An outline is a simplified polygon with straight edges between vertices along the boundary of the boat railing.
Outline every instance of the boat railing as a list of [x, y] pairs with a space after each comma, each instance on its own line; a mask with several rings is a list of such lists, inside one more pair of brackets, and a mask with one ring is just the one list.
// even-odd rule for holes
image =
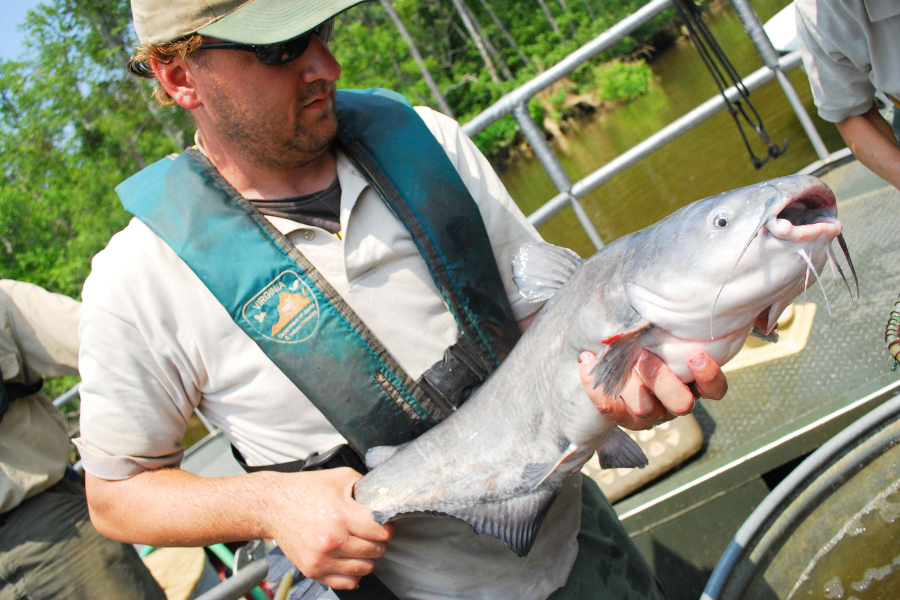
[[[726, 108], [728, 104], [722, 94], [718, 94], [583, 178], [573, 183], [538, 125], [527, 110], [528, 102], [538, 93], [571, 73], [578, 67], [616, 44], [627, 35], [673, 5], [673, 0], [652, 0], [639, 10], [617, 23], [549, 69], [507, 94], [463, 126], [463, 131], [471, 137], [484, 130], [493, 123], [509, 115], [515, 119], [535, 155], [559, 192], [527, 217], [533, 225], [540, 226], [568, 207], [572, 208], [581, 225], [596, 248], [601, 248], [604, 243], [581, 203], [580, 199], [615, 176]], [[821, 161], [825, 160], [829, 153], [797, 93], [784, 73], [802, 64], [798, 51], [781, 56], [764, 31], [761, 21], [747, 0], [730, 0], [765, 66], [743, 78], [744, 88], [751, 91], [776, 78]], [[725, 90], [724, 95], [732, 102], [739, 98], [739, 90], [733, 86]]]

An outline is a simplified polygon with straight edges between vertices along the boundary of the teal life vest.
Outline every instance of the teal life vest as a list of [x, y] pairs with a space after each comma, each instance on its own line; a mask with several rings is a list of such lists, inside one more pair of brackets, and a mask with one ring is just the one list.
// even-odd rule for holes
[[[201, 153], [190, 149], [173, 160], [161, 159], [116, 187], [124, 207], [164, 240], [206, 285], [235, 321], [326, 417], [357, 451], [363, 453], [375, 445], [395, 445], [411, 440], [449, 416], [403, 369], [302, 253], [224, 179]], [[387, 90], [341, 91], [337, 92], [338, 146], [359, 166], [391, 210], [411, 234], [445, 302], [487, 373], [494, 370], [518, 340], [518, 331], [478, 208], [444, 151], [407, 100]]]

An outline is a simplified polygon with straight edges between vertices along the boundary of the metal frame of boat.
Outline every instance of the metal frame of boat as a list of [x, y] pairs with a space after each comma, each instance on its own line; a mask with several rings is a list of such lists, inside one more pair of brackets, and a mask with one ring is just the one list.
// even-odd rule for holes
[[[847, 361], [847, 348], [837, 355], [828, 352], [832, 338], [849, 335], [828, 320], [821, 342], [803, 351], [803, 359], [781, 359], [782, 367], [751, 367], [737, 376], [728, 375], [732, 388], [723, 403], [700, 403], [697, 413], [706, 439], [701, 453], [663, 477], [614, 505], [624, 525], [649, 561], [673, 600], [699, 597], [713, 567], [746, 517], [798, 461], [863, 414], [900, 392], [900, 380], [877, 365], [876, 350], [867, 347], [864, 373], [837, 371], [847, 385], [824, 385], [821, 392], [798, 393], [796, 389], [813, 387], [803, 382], [770, 385], [770, 380], [792, 376], [822, 362]], [[571, 208], [594, 245], [600, 249], [604, 243], [580, 202], [580, 198], [727, 107], [723, 95], [716, 95], [579, 181], [572, 181], [526, 107], [530, 99], [674, 4], [669, 0], [653, 0], [532, 80], [509, 93], [462, 127], [470, 137], [507, 115], [513, 116], [559, 193], [527, 218], [538, 227], [565, 209]], [[777, 80], [819, 159], [802, 172], [819, 174], [853, 159], [847, 148], [830, 155], [799, 97], [785, 73], [801, 64], [798, 51], [780, 55], [774, 48], [748, 0], [730, 0], [765, 66], [743, 78], [744, 85], [751, 91], [773, 80]], [[216, 431], [187, 451], [184, 468], [206, 476], [223, 476], [240, 472], [221, 433]], [[240, 597], [265, 574], [264, 565], [258, 562], [202, 596], [202, 600], [226, 600]], [[886, 202], [894, 202], [896, 190], [888, 190], [856, 168], [851, 176], [862, 178], [864, 191], [889, 196]], [[774, 420], [737, 430], [728, 428], [748, 414], [758, 415], [771, 410]], [[848, 327], [861, 327], [879, 313], [875, 302]], [[897, 278], [883, 277], [875, 297], [883, 296]], [[739, 95], [733, 86], [724, 92], [733, 102]], [[872, 219], [871, 214], [862, 212], [856, 219]], [[799, 407], [786, 413], [783, 407], [793, 404]], [[836, 185], [847, 185], [843, 178]]]

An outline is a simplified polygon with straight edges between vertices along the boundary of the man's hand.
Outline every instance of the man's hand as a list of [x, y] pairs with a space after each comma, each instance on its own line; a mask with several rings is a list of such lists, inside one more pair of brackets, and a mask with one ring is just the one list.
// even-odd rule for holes
[[380, 526], [372, 518], [370, 510], [352, 499], [352, 487], [362, 475], [349, 468], [297, 473], [259, 472], [227, 478], [203, 478], [175, 467], [143, 472], [124, 480], [105, 480], [86, 474], [86, 487], [92, 522], [101, 534], [119, 541], [157, 546], [207, 546], [214, 543], [269, 538], [276, 539], [287, 557], [307, 576], [335, 589], [355, 589], [361, 576], [373, 572], [374, 560], [384, 555], [386, 542], [392, 537], [393, 525]]
[[593, 379], [590, 372], [597, 360], [596, 355], [586, 351], [581, 354], [579, 369], [581, 381], [589, 397], [604, 417], [627, 429], [637, 430], [648, 429], [660, 423], [691, 412], [698, 395], [712, 399], [721, 399], [727, 391], [727, 381], [720, 368], [706, 352], [701, 351], [688, 357], [687, 365], [695, 380], [691, 387], [681, 382], [662, 360], [647, 350], [643, 350], [620, 397], [614, 398], [603, 395], [601, 387], [593, 389]]
[[[270, 513], [271, 536], [275, 538], [283, 552], [304, 575], [334, 589], [355, 589], [361, 577], [372, 572], [375, 560], [385, 555], [386, 543], [393, 535], [393, 524], [379, 525], [373, 520], [369, 509], [352, 499], [353, 484], [362, 476], [348, 467], [303, 473], [304, 481], [295, 486], [295, 475], [285, 475], [272, 491], [274, 504]], [[310, 477], [316, 480], [312, 486]]]

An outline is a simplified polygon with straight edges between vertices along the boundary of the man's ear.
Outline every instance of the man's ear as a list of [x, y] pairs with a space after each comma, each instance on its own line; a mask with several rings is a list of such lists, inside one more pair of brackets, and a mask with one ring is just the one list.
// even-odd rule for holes
[[177, 58], [166, 64], [161, 63], [151, 58], [151, 67], [157, 79], [172, 99], [183, 108], [190, 110], [199, 107], [200, 101], [195, 84], [193, 74], [185, 59]]

